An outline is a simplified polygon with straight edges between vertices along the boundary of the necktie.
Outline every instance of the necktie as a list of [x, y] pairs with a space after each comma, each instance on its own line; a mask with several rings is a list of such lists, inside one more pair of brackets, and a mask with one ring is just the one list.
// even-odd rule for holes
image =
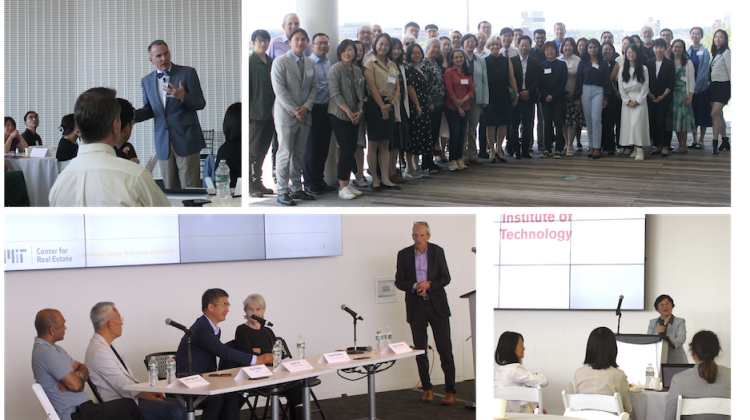
[[167, 76], [167, 77], [169, 76], [169, 72], [167, 71], [163, 71], [165, 72], [157, 72], [157, 77], [160, 78]]
[[297, 62], [300, 73], [301, 78], [304, 79], [304, 58], [300, 58]]

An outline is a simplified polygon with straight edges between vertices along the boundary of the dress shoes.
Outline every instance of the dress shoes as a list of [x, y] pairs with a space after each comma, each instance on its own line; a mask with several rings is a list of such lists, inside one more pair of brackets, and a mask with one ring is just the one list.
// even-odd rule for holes
[[429, 403], [433, 401], [433, 391], [431, 390], [426, 390], [421, 400], [423, 402]]
[[295, 191], [290, 194], [291, 199], [304, 200], [315, 200], [314, 196], [304, 191]]
[[478, 155], [479, 158], [488, 159], [489, 159], [489, 153], [485, 151], [483, 152], [479, 152]]
[[285, 194], [278, 195], [277, 198], [277, 202], [280, 204], [288, 206], [293, 206], [296, 204], [291, 197], [289, 193], [283, 193]]
[[317, 185], [317, 190], [321, 191], [322, 192], [331, 192], [338, 191], [338, 188], [333, 186], [330, 186], [324, 183], [320, 183], [318, 184]]
[[400, 174], [397, 173], [389, 177], [389, 180], [395, 183], [406, 183], [407, 181], [405, 178], [400, 175]]
[[651, 154], [649, 155], [657, 155], [661, 154], [661, 147], [655, 147], [655, 149], [649, 153]]
[[441, 405], [451, 405], [455, 403], [455, 393], [446, 393], [445, 397], [441, 400]]
[[522, 157], [525, 158], [533, 158], [533, 157], [529, 151], [525, 151], [522, 153]]
[[396, 185], [388, 185], [381, 183], [380, 188], [383, 190], [401, 190], [401, 187]]
[[305, 186], [304, 190], [307, 194], [315, 196], [322, 195], [323, 191], [319, 189], [316, 185], [312, 185], [310, 186]]
[[476, 157], [471, 159], [470, 158], [470, 163], [476, 165], [481, 165], [482, 163]]

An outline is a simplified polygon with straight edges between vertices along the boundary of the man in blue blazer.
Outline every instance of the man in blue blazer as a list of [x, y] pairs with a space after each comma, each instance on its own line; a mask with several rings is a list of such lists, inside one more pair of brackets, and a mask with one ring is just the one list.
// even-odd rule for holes
[[166, 43], [161, 40], [156, 40], [149, 45], [148, 49], [150, 62], [155, 65], [156, 70], [143, 77], [141, 82], [143, 101], [143, 108], [136, 110], [134, 124], [154, 117], [154, 138], [156, 151], [166, 188], [200, 187], [200, 150], [206, 146], [197, 114], [206, 104], [196, 71], [192, 68], [171, 63], [171, 54]]
[[[217, 324], [225, 320], [230, 306], [227, 293], [221, 289], [209, 289], [202, 295], [202, 309], [203, 313], [190, 328], [193, 332], [192, 339], [192, 374], [198, 374], [216, 371], [217, 367], [216, 357], [230, 360], [244, 366], [249, 366], [258, 363], [272, 363], [273, 359], [271, 354], [256, 356], [227, 347], [220, 342], [221, 332]], [[228, 393], [206, 398], [199, 407], [203, 409], [202, 419], [207, 420], [220, 419], [239, 419], [240, 403], [240, 396], [236, 393]], [[183, 337], [179, 345], [176, 355], [177, 370], [178, 375], [188, 373], [188, 351], [187, 338]]]

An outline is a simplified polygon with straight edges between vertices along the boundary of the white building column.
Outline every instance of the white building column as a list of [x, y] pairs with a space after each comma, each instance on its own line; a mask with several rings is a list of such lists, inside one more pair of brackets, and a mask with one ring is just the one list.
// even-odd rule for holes
[[[339, 44], [338, 0], [296, 0], [295, 9], [300, 20], [300, 27], [306, 31], [310, 37], [317, 33], [325, 33], [330, 38], [330, 50], [327, 56], [332, 63], [337, 63], [336, 51]], [[338, 185], [336, 174], [337, 165], [336, 162], [336, 154], [337, 144], [335, 139], [335, 135], [332, 135], [328, 158], [325, 167], [325, 180], [328, 185]]]

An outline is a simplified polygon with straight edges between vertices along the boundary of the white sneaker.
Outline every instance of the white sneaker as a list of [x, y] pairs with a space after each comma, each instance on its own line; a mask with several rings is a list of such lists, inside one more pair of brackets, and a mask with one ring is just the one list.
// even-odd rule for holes
[[566, 156], [574, 156], [575, 153], [574, 152], [572, 149], [568, 149], [566, 152]]
[[409, 178], [416, 179], [422, 178], [422, 174], [415, 170], [415, 171], [410, 172], [406, 172], [404, 175], [405, 178]]
[[359, 187], [367, 187], [367, 183], [366, 179], [362, 178], [364, 179], [355, 179], [354, 183], [355, 182]]
[[636, 149], [635, 150], [635, 160], [637, 161], [644, 160], [644, 153], [642, 148], [638, 148]]
[[468, 168], [465, 164], [463, 160], [464, 159], [458, 159], [456, 162], [458, 169], [463, 170]]
[[347, 189], [347, 188], [356, 196], [360, 196], [364, 194], [362, 192], [351, 185], [349, 185], [344, 188]]
[[454, 161], [453, 160], [449, 162], [449, 170], [452, 172], [459, 170], [458, 164]]
[[338, 195], [341, 198], [346, 200], [350, 200], [356, 198], [356, 196], [350, 189], [345, 187], [345, 188], [339, 190]]

